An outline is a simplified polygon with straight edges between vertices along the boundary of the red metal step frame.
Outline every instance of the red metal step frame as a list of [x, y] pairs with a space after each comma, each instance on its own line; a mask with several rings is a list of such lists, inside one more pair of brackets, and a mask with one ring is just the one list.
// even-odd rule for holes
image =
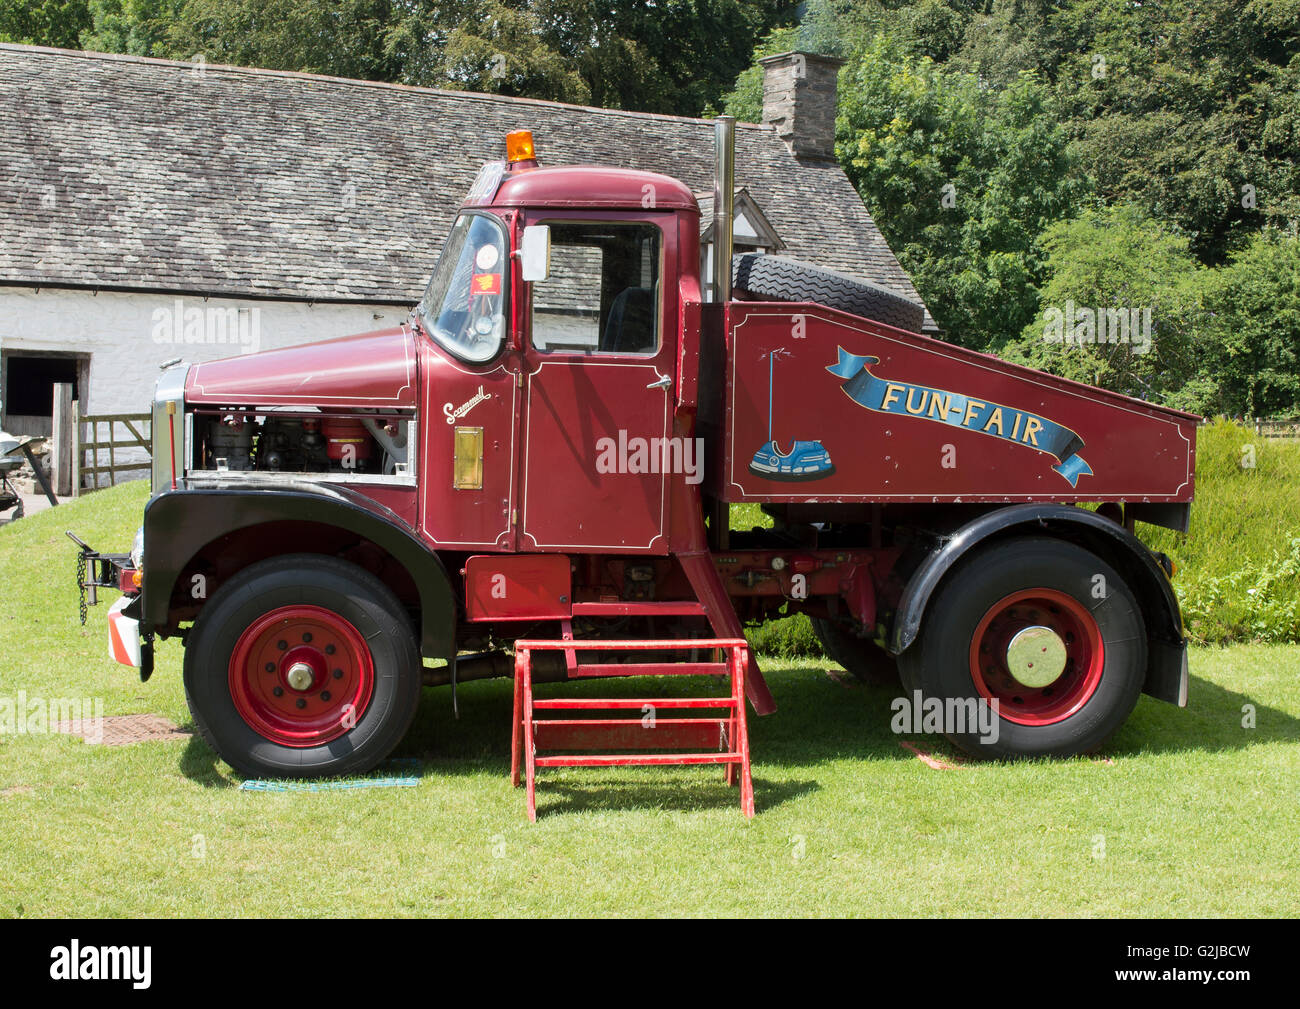
[[[519, 788], [523, 764], [529, 820], [536, 821], [536, 777], [538, 768], [569, 766], [647, 766], [724, 764], [726, 784], [739, 786], [742, 811], [747, 818], [755, 813], [747, 728], [745, 678], [749, 660], [749, 644], [742, 638], [707, 639], [585, 640], [522, 640], [516, 641], [512, 740], [512, 784]], [[639, 651], [722, 649], [723, 662], [644, 662], [576, 665], [570, 669], [569, 678], [655, 675], [730, 676], [729, 696], [699, 697], [534, 699], [530, 655], [535, 651], [564, 651], [570, 655], [583, 650]], [[535, 718], [538, 711], [613, 711], [635, 710], [638, 718]], [[726, 715], [644, 720], [638, 715], [647, 704], [654, 710], [724, 710]], [[656, 752], [538, 755], [537, 750], [567, 750], [687, 750], [693, 752]]]

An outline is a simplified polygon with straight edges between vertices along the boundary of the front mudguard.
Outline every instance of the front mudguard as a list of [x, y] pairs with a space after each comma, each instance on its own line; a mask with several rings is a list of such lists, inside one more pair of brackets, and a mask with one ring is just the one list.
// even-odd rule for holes
[[442, 562], [394, 512], [375, 501], [345, 487], [298, 482], [274, 487], [181, 489], [156, 495], [145, 508], [141, 632], [148, 635], [171, 626], [169, 609], [177, 580], [190, 562], [205, 546], [233, 532], [271, 522], [302, 521], [337, 527], [379, 546], [405, 568], [419, 592], [421, 652], [424, 656], [449, 659], [455, 654], [456, 604], [452, 583]]

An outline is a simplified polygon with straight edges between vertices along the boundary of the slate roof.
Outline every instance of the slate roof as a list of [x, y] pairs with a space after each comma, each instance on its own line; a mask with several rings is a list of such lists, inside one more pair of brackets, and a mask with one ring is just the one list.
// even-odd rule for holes
[[[417, 301], [456, 209], [483, 161], [500, 158], [505, 132], [531, 128], [543, 164], [600, 163], [672, 174], [696, 191], [712, 190], [712, 124], [699, 120], [288, 73], [3, 44], [0, 52], [0, 283], [156, 290], [289, 299], [406, 303]], [[783, 254], [836, 268], [920, 299], [841, 169], [798, 162], [768, 126], [737, 124], [737, 184], [750, 190], [788, 246]]]

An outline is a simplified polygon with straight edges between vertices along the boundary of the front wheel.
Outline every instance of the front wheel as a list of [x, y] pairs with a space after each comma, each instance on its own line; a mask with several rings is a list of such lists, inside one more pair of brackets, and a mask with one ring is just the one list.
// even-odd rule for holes
[[250, 777], [312, 778], [357, 773], [370, 769], [391, 752], [408, 729], [418, 707], [422, 676], [421, 663], [411, 624], [399, 600], [377, 577], [354, 565], [321, 555], [277, 557], [251, 566], [224, 585], [204, 607], [186, 646], [184, 675], [187, 699], [199, 733], [233, 769]]
[[1135, 707], [1144, 681], [1147, 659], [1146, 633], [1139, 605], [1119, 574], [1097, 556], [1073, 544], [1045, 538], [1027, 538], [989, 545], [966, 562], [945, 582], [926, 613], [919, 637], [899, 658], [903, 682], [942, 723], [944, 735], [964, 751], [982, 757], [1066, 757], [1097, 748], [1116, 731]]

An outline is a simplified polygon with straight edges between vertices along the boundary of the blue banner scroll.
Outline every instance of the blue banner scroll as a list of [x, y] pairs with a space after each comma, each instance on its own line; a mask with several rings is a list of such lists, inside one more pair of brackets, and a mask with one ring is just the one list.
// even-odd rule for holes
[[870, 366], [880, 363], [878, 357], [854, 355], [839, 347], [839, 361], [826, 369], [844, 381], [843, 390], [855, 402], [868, 410], [933, 421], [991, 436], [1049, 454], [1059, 461], [1052, 468], [1075, 487], [1080, 476], [1093, 474], [1089, 464], [1076, 453], [1084, 447], [1084, 441], [1072, 430], [1033, 413], [951, 392], [915, 384], [878, 378], [869, 371]]

